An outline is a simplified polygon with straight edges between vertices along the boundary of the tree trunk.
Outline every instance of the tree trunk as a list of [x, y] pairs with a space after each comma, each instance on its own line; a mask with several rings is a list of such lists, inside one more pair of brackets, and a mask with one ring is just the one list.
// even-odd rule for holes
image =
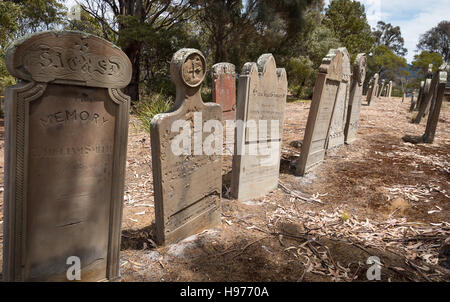
[[124, 48], [124, 52], [126, 53], [130, 60], [133, 68], [131, 81], [125, 89], [125, 93], [131, 97], [131, 102], [133, 103], [139, 101], [139, 93], [140, 71], [140, 65], [141, 47], [140, 42], [134, 41]]

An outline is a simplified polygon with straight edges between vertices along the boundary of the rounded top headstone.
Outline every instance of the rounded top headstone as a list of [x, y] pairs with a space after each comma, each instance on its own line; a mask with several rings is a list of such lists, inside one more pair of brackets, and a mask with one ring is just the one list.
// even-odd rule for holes
[[132, 66], [128, 57], [119, 47], [99, 37], [79, 31], [44, 31], [23, 38], [13, 43], [7, 50], [5, 57], [6, 66], [11, 75], [24, 80], [40, 82], [109, 88], [122, 88], [127, 86], [131, 80]]
[[176, 52], [173, 56], [170, 67], [172, 80], [176, 83], [180, 83], [192, 88], [199, 87], [203, 81], [206, 75], [206, 61], [203, 55], [199, 50], [195, 49], [187, 48], [183, 48]]

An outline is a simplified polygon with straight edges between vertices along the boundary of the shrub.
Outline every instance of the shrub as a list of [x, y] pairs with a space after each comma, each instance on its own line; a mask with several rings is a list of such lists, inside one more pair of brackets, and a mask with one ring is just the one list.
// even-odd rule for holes
[[173, 97], [168, 97], [160, 93], [156, 93], [150, 96], [145, 96], [140, 99], [135, 105], [135, 113], [139, 120], [141, 124], [142, 129], [147, 132], [150, 132], [150, 126], [152, 118], [159, 113], [163, 113], [168, 111], [172, 108], [173, 102]]

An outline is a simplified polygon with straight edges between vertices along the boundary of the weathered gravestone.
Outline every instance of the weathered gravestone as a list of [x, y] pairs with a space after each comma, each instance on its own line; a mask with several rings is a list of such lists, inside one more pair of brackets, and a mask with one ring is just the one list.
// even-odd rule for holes
[[219, 63], [212, 66], [213, 88], [212, 94], [214, 102], [222, 106], [223, 116], [223, 120], [235, 120], [236, 114], [236, 79], [235, 66], [230, 63]]
[[379, 90], [377, 92], [377, 98], [381, 98], [383, 90], [384, 90], [385, 86], [385, 84], [386, 80], [384, 78], [381, 82], [381, 84]]
[[410, 107], [409, 112], [412, 112], [414, 109], [417, 101], [416, 98], [416, 91], [413, 91], [412, 94], [411, 99], [411, 103]]
[[428, 77], [425, 81], [422, 96], [418, 105], [418, 112], [414, 120], [413, 119], [413, 123], [420, 124], [420, 123], [422, 119], [429, 111], [431, 105], [431, 101], [433, 96], [433, 92], [431, 88], [436, 86], [439, 80], [439, 74], [437, 73], [433, 74], [432, 70], [433, 66], [434, 65], [430, 64], [427, 77]]
[[[272, 54], [262, 54], [256, 63], [246, 63], [239, 78], [238, 93], [237, 124], [235, 140], [235, 151], [232, 164], [232, 183], [231, 188], [232, 196], [239, 200], [244, 200], [262, 197], [278, 187], [282, 138], [287, 92], [287, 78], [285, 68], [276, 68], [276, 63]], [[246, 124], [245, 128], [242, 122]]]
[[448, 64], [444, 63], [435, 74], [434, 74], [429, 93], [430, 99], [430, 113], [428, 117], [426, 128], [424, 135], [420, 136], [410, 136], [408, 135], [402, 138], [404, 141], [414, 143], [433, 143], [441, 109], [446, 87], [447, 79], [447, 68]]
[[414, 108], [413, 110], [417, 112], [420, 106], [421, 99], [423, 98], [423, 94], [425, 86], [425, 81], [421, 81], [420, 86]]
[[313, 97], [308, 117], [305, 134], [303, 142], [301, 155], [296, 168], [296, 173], [301, 176], [323, 161], [326, 150], [331, 120], [335, 104], [339, 93], [339, 89], [344, 76], [343, 67], [346, 55], [339, 49], [331, 49], [327, 55], [323, 60], [319, 70], [314, 89]]
[[118, 89], [127, 86], [131, 78], [131, 64], [127, 56], [116, 46], [100, 38], [83, 33], [66, 31], [38, 33], [16, 43], [7, 50], [5, 62], [9, 72], [20, 80], [18, 84], [7, 88], [6, 93], [5, 186], [4, 256], [3, 275], [7, 281], [67, 281], [66, 271], [76, 258], [81, 261], [81, 281], [113, 280], [119, 278], [119, 256], [128, 123], [130, 99]]
[[362, 93], [363, 85], [365, 80], [366, 72], [366, 68], [367, 58], [366, 54], [358, 54], [358, 55], [354, 63], [352, 79], [351, 81], [350, 94], [348, 109], [347, 120], [345, 128], [345, 143], [350, 144], [356, 139], [360, 115]]
[[372, 89], [368, 92], [367, 99], [367, 103], [370, 107], [371, 102], [373, 101], [377, 94], [378, 83], [379, 79], [379, 75], [380, 74], [376, 73], [373, 78], [372, 81]]
[[168, 244], [176, 242], [205, 229], [219, 225], [221, 220], [222, 162], [222, 109], [218, 104], [210, 103], [203, 103], [200, 92], [200, 86], [206, 74], [206, 63], [203, 54], [195, 49], [181, 49], [174, 54], [170, 66], [171, 78], [176, 86], [177, 94], [174, 107], [170, 112], [156, 115], [151, 122], [151, 128], [152, 164], [155, 196], [156, 238], [159, 244]]
[[391, 80], [389, 83], [389, 88], [387, 92], [387, 97], [390, 98], [391, 98], [392, 95], [393, 83]]
[[425, 132], [423, 137], [424, 143], [433, 143], [436, 131], [440, 113], [445, 93], [447, 81], [447, 63], [444, 63], [439, 69], [436, 74], [437, 80], [434, 86], [432, 91], [433, 95], [430, 108], [430, 112], [429, 114]]
[[337, 97], [334, 106], [329, 132], [328, 138], [327, 149], [332, 149], [341, 146], [345, 143], [345, 127], [347, 119], [348, 103], [349, 103], [350, 91], [351, 70], [350, 57], [346, 48], [340, 48], [337, 50], [343, 53], [342, 66], [342, 76], [338, 91]]

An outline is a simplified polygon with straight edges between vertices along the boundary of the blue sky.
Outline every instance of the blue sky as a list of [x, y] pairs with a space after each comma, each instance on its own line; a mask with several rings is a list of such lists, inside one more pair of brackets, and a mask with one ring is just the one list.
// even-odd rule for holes
[[[450, 20], [450, 0], [434, 0], [430, 1], [426, 0], [360, 0], [361, 3], [365, 5], [367, 17], [370, 25], [374, 28], [379, 20], [383, 21], [391, 24], [395, 26], [400, 26], [403, 38], [405, 39], [405, 46], [408, 50], [407, 59], [409, 63], [413, 60], [415, 53], [417, 55], [416, 48], [420, 35], [437, 25], [441, 21], [446, 20]], [[324, 0], [328, 4], [331, 0]]]

